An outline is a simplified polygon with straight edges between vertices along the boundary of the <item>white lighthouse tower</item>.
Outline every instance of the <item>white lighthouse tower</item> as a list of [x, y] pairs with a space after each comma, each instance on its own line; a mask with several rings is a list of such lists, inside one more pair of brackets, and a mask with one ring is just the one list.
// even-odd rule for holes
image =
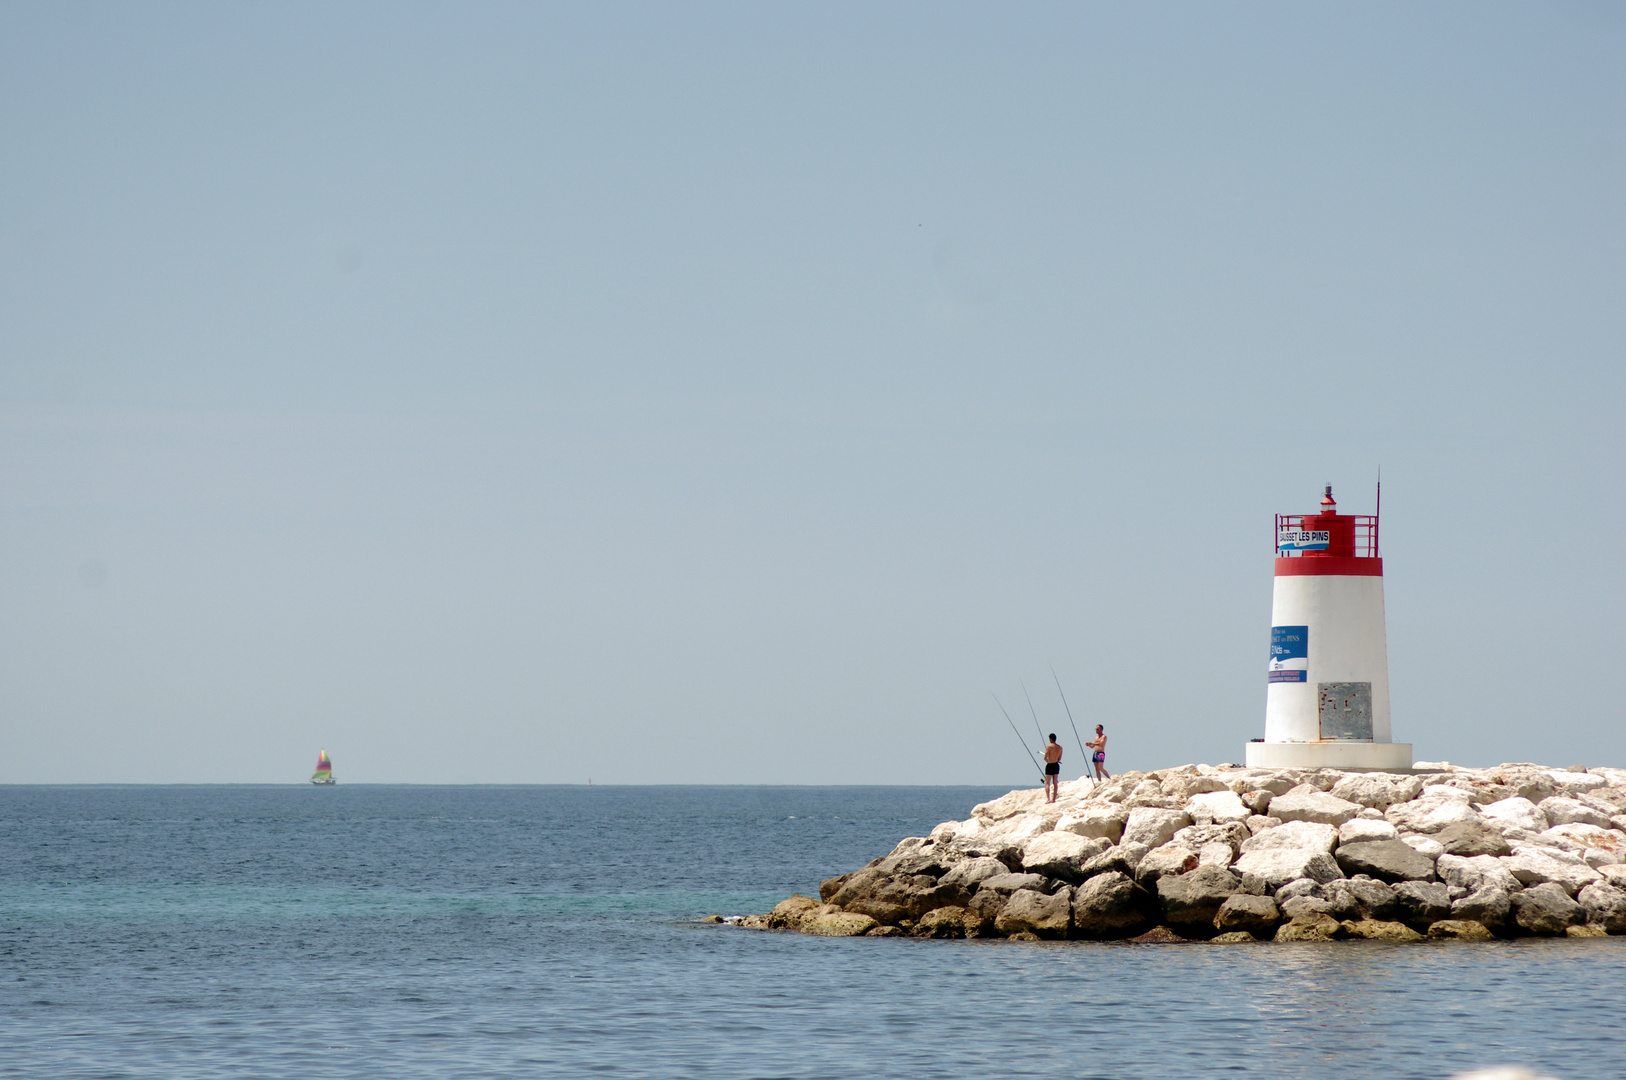
[[1271, 768], [1410, 769], [1412, 745], [1391, 742], [1382, 565], [1378, 543], [1378, 516], [1340, 515], [1328, 484], [1318, 515], [1276, 515], [1276, 550], [1265, 737], [1247, 744], [1246, 765]]

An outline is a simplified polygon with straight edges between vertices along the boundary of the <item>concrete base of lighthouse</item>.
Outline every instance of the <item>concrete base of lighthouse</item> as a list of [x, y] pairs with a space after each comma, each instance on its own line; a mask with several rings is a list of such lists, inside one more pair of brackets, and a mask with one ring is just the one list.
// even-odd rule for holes
[[1410, 769], [1413, 762], [1411, 744], [1327, 740], [1306, 742], [1248, 742], [1246, 749], [1245, 764], [1250, 767], [1269, 768], [1326, 768], [1381, 771], [1401, 771]]

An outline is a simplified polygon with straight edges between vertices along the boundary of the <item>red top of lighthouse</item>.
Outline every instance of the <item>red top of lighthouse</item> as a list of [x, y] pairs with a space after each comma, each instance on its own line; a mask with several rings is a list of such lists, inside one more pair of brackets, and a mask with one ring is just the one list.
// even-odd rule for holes
[[1378, 546], [1378, 515], [1339, 515], [1330, 484], [1325, 487], [1319, 515], [1276, 515], [1276, 576], [1320, 575], [1382, 576], [1382, 562]]

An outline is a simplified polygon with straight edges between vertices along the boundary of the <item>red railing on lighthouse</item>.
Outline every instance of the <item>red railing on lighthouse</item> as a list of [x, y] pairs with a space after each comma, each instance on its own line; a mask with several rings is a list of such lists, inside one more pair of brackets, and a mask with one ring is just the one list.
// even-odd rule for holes
[[[1330, 556], [1379, 557], [1379, 515], [1297, 514], [1276, 514], [1274, 537], [1277, 557], [1311, 557]], [[1294, 531], [1311, 533], [1325, 532], [1329, 534], [1326, 548], [1283, 547], [1283, 535]]]

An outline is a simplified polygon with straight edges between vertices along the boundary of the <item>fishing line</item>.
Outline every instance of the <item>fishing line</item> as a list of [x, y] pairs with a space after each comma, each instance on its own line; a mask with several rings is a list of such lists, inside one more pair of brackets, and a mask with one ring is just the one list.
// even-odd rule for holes
[[1054, 671], [1053, 665], [1052, 668], [1052, 674], [1058, 688], [1058, 692], [1062, 699], [1069, 718], [1069, 722], [1079, 746], [1082, 752], [1084, 745], [1081, 737], [1077, 731], [1075, 723], [1068, 704], [1059, 682], [1059, 678]]
[[1030, 695], [1025, 687], [1025, 682], [1019, 679], [1025, 696], [1030, 707], [1030, 714], [1032, 714], [1041, 747], [1045, 745], [1047, 740], [1042, 727], [1037, 719], [1036, 713]]
[[1037, 760], [1027, 746], [1024, 739], [1004, 708], [995, 695], [990, 692], [997, 706], [1005, 717], [1013, 732], [1019, 740], [1034, 766], [1037, 772], [1043, 775], [1043, 771], [1039, 766]]

